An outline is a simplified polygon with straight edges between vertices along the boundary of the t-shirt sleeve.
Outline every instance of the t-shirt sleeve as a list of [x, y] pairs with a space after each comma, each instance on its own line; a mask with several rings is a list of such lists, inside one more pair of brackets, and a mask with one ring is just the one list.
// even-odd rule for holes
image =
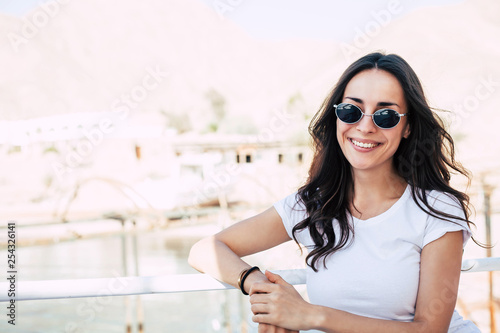
[[[273, 205], [276, 210], [280, 216], [282, 220], [289, 237], [293, 239], [293, 235], [292, 230], [294, 226], [298, 223], [302, 221], [307, 217], [307, 213], [305, 207], [298, 195], [296, 191], [281, 200], [277, 202]], [[302, 236], [302, 231], [296, 234], [297, 240], [301, 243], [303, 243]]]
[[[429, 215], [428, 217], [422, 248], [429, 243], [443, 236], [448, 232], [459, 231], [463, 231], [463, 248], [471, 236], [471, 231], [466, 222], [458, 219], [454, 219], [442, 220]], [[433, 207], [439, 211], [458, 217], [465, 218], [464, 213], [456, 198], [444, 193], [437, 194], [434, 190], [430, 195], [429, 201], [432, 205], [432, 201], [434, 201]]]

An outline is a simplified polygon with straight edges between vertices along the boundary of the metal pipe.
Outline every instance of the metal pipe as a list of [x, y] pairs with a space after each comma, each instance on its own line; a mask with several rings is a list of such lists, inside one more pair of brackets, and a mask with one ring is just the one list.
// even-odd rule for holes
[[[115, 273], [115, 277], [109, 278], [86, 279], [50, 280], [34, 281], [18, 281], [17, 289], [20, 291], [16, 296], [16, 301], [47, 299], [118, 296], [148, 294], [219, 290], [234, 289], [230, 285], [220, 282], [209, 276], [204, 274], [186, 274], [146, 277], [122, 277]], [[284, 272], [284, 276], [296, 284], [300, 284], [305, 282], [305, 270], [291, 270], [289, 271], [278, 271], [278, 274]], [[10, 285], [9, 282], [0, 282], [0, 302], [10, 301], [7, 295], [7, 291]]]
[[[53, 225], [66, 225], [69, 223], [83, 223], [100, 222], [104, 220], [113, 220], [116, 213], [106, 214], [107, 213], [101, 215], [64, 221], [65, 222], [57, 221], [47, 221], [28, 223], [19, 223], [16, 227], [26, 228], [33, 227], [37, 227]], [[219, 213], [220, 209], [219, 207], [206, 207], [208, 208], [186, 209], [179, 209], [162, 212], [162, 217], [166, 219], [179, 219], [192, 216], [205, 216]], [[149, 215], [143, 212], [136, 213], [129, 213], [123, 216], [129, 219], [146, 217], [144, 218], [155, 217], [157, 215]], [[5, 224], [0, 225], [0, 229], [7, 229]], [[232, 211], [244, 209], [242, 208], [234, 208], [233, 206]], [[263, 206], [258, 208], [264, 208]]]
[[[31, 281], [18, 281], [18, 288], [19, 292], [16, 296], [16, 301], [50, 299], [117, 296], [147, 294], [170, 293], [217, 290], [233, 289], [233, 287], [204, 274], [180, 274], [174, 275], [143, 277], [121, 277], [117, 275], [111, 278], [55, 280]], [[500, 271], [500, 256], [491, 258], [485, 258], [464, 260], [462, 266], [463, 272]], [[292, 284], [306, 284], [306, 269], [296, 269], [294, 270], [280, 270], [275, 272]], [[0, 282], [0, 302], [9, 301], [7, 294], [10, 282]]]

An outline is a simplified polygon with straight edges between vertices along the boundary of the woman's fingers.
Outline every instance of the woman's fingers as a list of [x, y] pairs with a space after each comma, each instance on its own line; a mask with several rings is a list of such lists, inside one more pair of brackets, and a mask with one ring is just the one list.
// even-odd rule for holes
[[251, 304], [262, 303], [266, 303], [270, 302], [270, 294], [264, 293], [258, 293], [260, 294], [255, 294], [251, 295], [249, 300]]
[[265, 274], [269, 281], [270, 282], [257, 282], [252, 285], [249, 292], [250, 295], [257, 293], [270, 293], [277, 290], [277, 286], [289, 287], [293, 286], [288, 283], [279, 275], [273, 273], [269, 271], [266, 271]]
[[257, 314], [265, 314], [269, 313], [269, 306], [270, 305], [258, 303], [260, 304], [253, 304], [251, 305], [251, 309], [252, 313]]
[[258, 327], [258, 333], [278, 333], [278, 327], [272, 325], [266, 324], [259, 324]]
[[254, 314], [252, 317], [252, 321], [261, 324], [265, 324], [272, 325], [270, 324], [269, 323], [269, 315], [265, 313], [257, 313], [259, 314]]
[[273, 283], [278, 284], [285, 286], [290, 286], [290, 284], [285, 281], [280, 275], [276, 274], [273, 273], [267, 270], [266, 269], [265, 274], [269, 281]]
[[259, 293], [269, 293], [276, 289], [276, 285], [272, 283], [266, 282], [259, 282], [252, 284], [249, 293], [249, 295], [251, 295]]
[[303, 327], [303, 320], [300, 318], [303, 316], [305, 305], [309, 305], [303, 299], [293, 286], [289, 284], [278, 275], [270, 272], [266, 271], [266, 276], [269, 280], [269, 282], [254, 283], [251, 287], [250, 292], [250, 297], [251, 309], [254, 315], [251, 320], [259, 324], [259, 332], [293, 333], [298, 331], [282, 328], [287, 327], [294, 329], [299, 329]]
[[299, 333], [299, 331], [286, 329], [284, 328], [268, 324], [259, 324], [258, 327], [258, 333]]
[[263, 324], [259, 324], [258, 327], [258, 333], [268, 333], [270, 332], [269, 327], [271, 325]]

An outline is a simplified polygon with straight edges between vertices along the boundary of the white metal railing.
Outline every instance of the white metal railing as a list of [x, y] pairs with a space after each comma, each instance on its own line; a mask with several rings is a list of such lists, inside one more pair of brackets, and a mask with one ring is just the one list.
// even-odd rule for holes
[[[134, 276], [123, 277], [117, 276], [110, 278], [27, 281], [15, 281], [15, 301], [72, 298], [118, 296], [148, 294], [202, 291], [232, 289], [233, 287], [204, 274], [179, 274], [175, 275], [155, 276], [150, 277]], [[500, 256], [490, 258], [467, 259], [462, 262], [462, 271], [469, 272], [500, 271]], [[306, 269], [295, 269], [293, 270], [279, 270], [274, 272], [283, 276], [285, 280], [294, 285], [306, 283]], [[0, 302], [9, 301], [8, 292], [12, 282], [0, 282]]]

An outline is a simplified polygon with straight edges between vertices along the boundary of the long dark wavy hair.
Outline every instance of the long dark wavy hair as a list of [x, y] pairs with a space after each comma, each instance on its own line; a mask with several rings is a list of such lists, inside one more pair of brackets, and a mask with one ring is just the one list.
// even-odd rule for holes
[[[454, 143], [452, 138], [445, 129], [442, 121], [428, 105], [419, 79], [407, 62], [399, 56], [394, 54], [371, 53], [354, 62], [345, 71], [310, 123], [309, 131], [313, 139], [314, 154], [307, 181], [298, 191], [298, 196], [305, 206], [308, 217], [293, 227], [293, 236], [297, 243], [296, 233], [304, 229], [308, 229], [315, 245], [306, 258], [307, 264], [316, 272], [319, 259], [323, 259], [324, 267], [327, 256], [348, 245], [355, 232], [349, 220], [350, 213], [349, 208], [354, 188], [351, 166], [343, 154], [337, 139], [336, 113], [333, 105], [341, 103], [347, 85], [354, 76], [363, 71], [371, 69], [383, 70], [391, 74], [398, 80], [402, 87], [407, 106], [407, 117], [410, 133], [407, 139], [403, 138], [393, 158], [394, 166], [398, 173], [410, 186], [413, 199], [422, 210], [434, 217], [444, 220], [456, 219], [466, 221], [469, 225], [473, 223], [469, 220], [470, 212], [468, 195], [455, 189], [450, 186], [450, 171], [464, 175], [470, 183], [469, 173], [455, 160]], [[429, 204], [426, 193], [430, 190], [438, 190], [453, 196], [462, 207], [465, 217], [455, 216], [437, 210]], [[339, 233], [335, 234], [332, 219], [338, 221]]]

